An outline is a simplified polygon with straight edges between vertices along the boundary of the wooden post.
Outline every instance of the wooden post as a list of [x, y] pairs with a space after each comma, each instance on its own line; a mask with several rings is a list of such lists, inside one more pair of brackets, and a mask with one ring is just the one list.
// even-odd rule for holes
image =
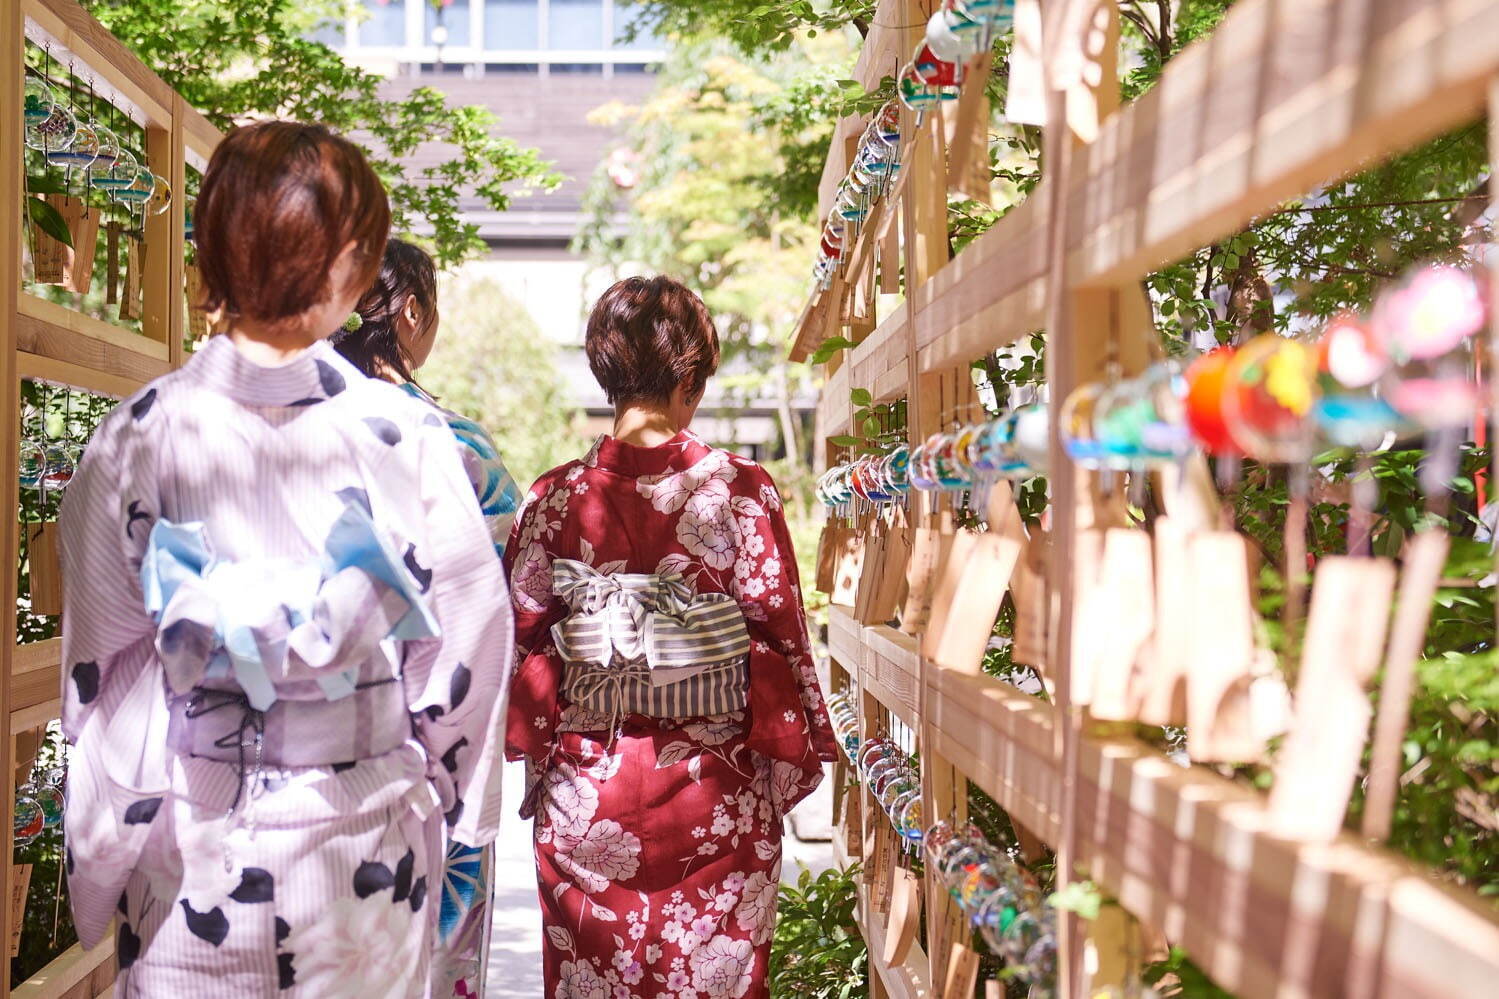
[[[3, 794], [3, 828], [12, 828], [14, 801], [14, 765], [11, 724], [11, 679], [14, 667], [16, 578], [19, 536], [17, 463], [20, 408], [17, 357], [17, 324], [12, 320], [18, 311], [21, 274], [21, 220], [15, 210], [24, 197], [22, 127], [23, 57], [25, 38], [20, 0], [0, 0], [0, 149], [7, 151], [0, 158], [0, 277], [0, 421], [4, 421], [4, 433], [0, 435], [0, 490], [6, 513], [0, 517], [0, 549], [4, 549], [4, 570], [0, 576], [0, 664], [0, 766], [11, 785]], [[8, 852], [0, 866], [0, 899], [10, 899], [12, 868]], [[12, 931], [9, 904], [0, 907], [0, 939], [9, 941]], [[10, 995], [10, 961], [4, 961], [0, 976], [0, 993]]]
[[[1069, 105], [1079, 98], [1048, 84], [1048, 124], [1044, 132], [1050, 279], [1047, 314], [1047, 378], [1053, 414], [1077, 385], [1101, 374], [1101, 360], [1108, 355], [1110, 334], [1121, 326], [1116, 289], [1078, 288], [1069, 280], [1068, 194], [1076, 141], [1067, 126]], [[1073, 704], [1074, 574], [1079, 512], [1084, 484], [1061, 444], [1058, 421], [1052, 419], [1049, 481], [1052, 491], [1053, 551], [1048, 583], [1052, 641], [1051, 670], [1056, 686], [1055, 750], [1061, 759], [1061, 835], [1057, 848], [1056, 883], [1059, 890], [1071, 882], [1077, 850], [1077, 811], [1076, 796], [1078, 749], [1084, 716]], [[1080, 7], [1088, 4], [1106, 23], [1097, 81], [1091, 88], [1100, 119], [1118, 108], [1117, 63], [1118, 20], [1114, 5], [1096, 0], [1072, 0], [1046, 15], [1044, 47], [1048, 59], [1081, 41], [1062, 35], [1080, 24]], [[1058, 995], [1071, 997], [1081, 986], [1083, 928], [1074, 913], [1066, 912], [1058, 920]]]

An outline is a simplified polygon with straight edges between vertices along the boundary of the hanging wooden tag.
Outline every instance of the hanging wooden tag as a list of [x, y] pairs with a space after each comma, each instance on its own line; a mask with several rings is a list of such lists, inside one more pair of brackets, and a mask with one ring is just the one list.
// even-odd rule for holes
[[1188, 647], [1188, 754], [1197, 762], [1245, 762], [1261, 759], [1265, 744], [1256, 737], [1251, 718], [1249, 692], [1256, 661], [1248, 548], [1243, 538], [1232, 531], [1204, 532], [1192, 538], [1188, 550], [1191, 579], [1189, 615], [1191, 630]]
[[908, 868], [898, 866], [893, 870], [890, 894], [890, 906], [882, 957], [886, 966], [894, 967], [904, 964], [914, 942], [919, 923], [921, 900], [920, 882]]
[[38, 284], [62, 284], [65, 278], [69, 248], [33, 223], [30, 225], [31, 241], [31, 253], [33, 269], [33, 281]]
[[120, 280], [120, 239], [123, 227], [117, 222], [111, 221], [105, 225], [106, 237], [106, 304], [118, 304]]
[[899, 224], [895, 217], [898, 213], [892, 210], [880, 247], [879, 286], [880, 292], [886, 294], [899, 294], [901, 290]]
[[952, 535], [939, 533], [934, 527], [919, 527], [914, 531], [907, 581], [907, 595], [901, 615], [900, 630], [908, 635], [917, 636], [927, 627], [931, 612], [933, 591], [935, 587], [938, 569], [944, 558], [945, 551], [952, 544]]
[[963, 570], [978, 548], [980, 535], [973, 531], [961, 530], [952, 536], [939, 568], [930, 604], [927, 626], [922, 636], [921, 648], [923, 657], [933, 658], [943, 630], [954, 609], [953, 603], [963, 576]]
[[207, 336], [209, 331], [208, 315], [199, 307], [202, 300], [202, 282], [200, 270], [195, 263], [186, 263], [184, 267], [184, 281], [187, 310], [187, 328], [189, 338], [195, 341]]
[[862, 572], [865, 549], [862, 533], [855, 529], [850, 529], [841, 536], [835, 571], [833, 587], [830, 593], [830, 603], [852, 608], [855, 603], [858, 585]]
[[1395, 576], [1393, 565], [1386, 559], [1332, 557], [1323, 559], [1317, 568], [1296, 690], [1294, 723], [1277, 757], [1268, 813], [1271, 830], [1279, 836], [1323, 842], [1335, 838], [1341, 829], [1360, 764], [1372, 710], [1364, 688], [1378, 666], [1384, 643]]
[[142, 255], [143, 249], [141, 241], [127, 233], [125, 251], [125, 272], [124, 285], [119, 306], [119, 314], [122, 319], [141, 319], [143, 315], [141, 296], [143, 276], [142, 267]]
[[1036, 530], [1031, 533], [1014, 573], [1011, 588], [1016, 610], [1012, 650], [1012, 661], [1030, 666], [1040, 672], [1048, 667], [1048, 634], [1049, 612], [1047, 597], [1046, 564], [1049, 558], [1050, 538], [1046, 531]]
[[1361, 830], [1367, 839], [1382, 840], [1389, 836], [1414, 676], [1414, 661], [1421, 655], [1434, 598], [1446, 561], [1450, 540], [1444, 530], [1421, 531], [1409, 542], [1400, 576], [1398, 599], [1384, 666]]
[[33, 865], [29, 864], [13, 864], [11, 868], [10, 927], [10, 958], [18, 957], [25, 920], [25, 914]]
[[877, 809], [871, 812], [875, 827], [874, 858], [870, 881], [870, 899], [872, 908], [882, 915], [890, 912], [891, 874], [896, 865], [896, 847], [894, 831], [881, 811]]
[[1073, 704], [1085, 706], [1091, 703], [1093, 690], [1093, 647], [1105, 640], [1094, 618], [1104, 613], [1101, 576], [1103, 561], [1104, 532], [1096, 527], [1076, 531], [1072, 556], [1074, 595], [1072, 674], [1070, 680], [1070, 694]]
[[858, 786], [853, 786], [843, 796], [843, 807], [840, 833], [844, 839], [845, 851], [851, 861], [856, 861], [863, 856], [862, 828], [860, 822], [862, 791]]
[[840, 535], [844, 529], [839, 521], [830, 519], [825, 523], [820, 535], [816, 558], [816, 569], [814, 583], [816, 589], [829, 595], [833, 591], [839, 549], [841, 545]]
[[990, 170], [988, 149], [990, 109], [986, 88], [992, 62], [992, 53], [985, 51], [972, 58], [965, 66], [963, 84], [957, 103], [949, 154], [947, 187], [985, 204], [989, 202]]
[[949, 611], [943, 616], [940, 631], [928, 631], [927, 637], [935, 636], [929, 657], [946, 668], [973, 673], [981, 673], [983, 656], [993, 633], [994, 625], [1023, 548], [1021, 541], [993, 532], [987, 532], [977, 536], [971, 550], [957, 569], [958, 579], [949, 602]]
[[1154, 603], [1151, 539], [1144, 531], [1132, 528], [1111, 528], [1104, 533], [1103, 556], [1097, 591], [1099, 601], [1095, 606], [1082, 647], [1088, 658], [1084, 669], [1092, 674], [1092, 699], [1089, 712], [1099, 720], [1129, 721], [1136, 719], [1148, 683], [1138, 670], [1153, 627]]
[[72, 240], [72, 247], [62, 247], [64, 257], [62, 285], [75, 293], [86, 294], [90, 288], [98, 238], [99, 209], [88, 205], [83, 199], [51, 193], [46, 199], [64, 218]]
[[979, 954], [961, 943], [954, 943], [951, 948], [942, 994], [943, 999], [972, 999], [976, 986], [979, 967]]
[[875, 595], [870, 607], [868, 624], [884, 624], [895, 618], [904, 602], [907, 589], [907, 573], [911, 557], [911, 529], [903, 523], [896, 523], [885, 537], [884, 558]]
[[1150, 725], [1184, 725], [1187, 719], [1186, 695], [1190, 630], [1188, 613], [1191, 591], [1188, 552], [1189, 536], [1182, 521], [1172, 516], [1161, 516], [1154, 523], [1153, 563], [1154, 575], [1154, 626], [1151, 637], [1141, 651], [1141, 675], [1143, 687], [1138, 720]]
[[62, 594], [60, 564], [58, 552], [58, 527], [55, 522], [26, 523], [31, 594], [31, 613], [45, 616], [62, 614]]
[[1047, 125], [1046, 89], [1042, 37], [1042, 17], [1039, 0], [1016, 0], [1014, 7], [1014, 33], [1009, 55], [1008, 80], [1004, 116], [1006, 120], [1018, 124]]
[[870, 616], [884, 568], [887, 536], [877, 519], [874, 525], [866, 534], [864, 544], [864, 554], [853, 607], [855, 620], [863, 624], [879, 623]]

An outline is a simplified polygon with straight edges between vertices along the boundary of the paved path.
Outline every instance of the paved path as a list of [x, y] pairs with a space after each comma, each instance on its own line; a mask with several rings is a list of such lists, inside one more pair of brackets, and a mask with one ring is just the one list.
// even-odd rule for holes
[[[518, 764], [507, 764], [505, 778], [505, 814], [498, 840], [495, 866], [496, 894], [486, 999], [544, 999], [541, 974], [541, 929], [531, 839], [531, 824], [515, 815], [523, 793], [523, 768]], [[783, 878], [795, 879], [801, 864], [818, 871], [831, 866], [830, 821], [831, 779], [825, 780], [815, 795], [798, 806], [788, 827], [784, 847]]]

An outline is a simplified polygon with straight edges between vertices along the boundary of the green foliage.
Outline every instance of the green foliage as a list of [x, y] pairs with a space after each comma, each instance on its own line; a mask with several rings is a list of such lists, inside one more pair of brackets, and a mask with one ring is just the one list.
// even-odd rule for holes
[[649, 29], [658, 35], [688, 36], [705, 35], [728, 39], [745, 55], [758, 56], [784, 50], [792, 46], [799, 35], [853, 28], [861, 35], [867, 33], [877, 5], [876, 0], [718, 0], [707, 4], [690, 0], [643, 0], [635, 5], [640, 11], [637, 29]]
[[432, 357], [418, 374], [419, 382], [445, 406], [479, 421], [493, 435], [506, 466], [524, 491], [543, 472], [583, 454], [587, 444], [573, 426], [577, 414], [568, 407], [566, 386], [557, 366], [557, 348], [546, 339], [524, 308], [491, 280], [453, 282], [443, 287], [441, 297], [441, 323]]
[[50, 203], [38, 195], [67, 193], [63, 184], [53, 177], [27, 177], [25, 206], [30, 223], [52, 238], [69, 247], [73, 246], [72, 238], [62, 214]]
[[[337, 0], [302, 3], [278, 0], [85, 0], [84, 7], [221, 130], [256, 117], [273, 116], [323, 123], [361, 143], [390, 191], [396, 231], [405, 231], [421, 221], [435, 228], [431, 243], [440, 266], [453, 265], [484, 247], [474, 227], [459, 218], [459, 193], [474, 193], [493, 211], [505, 210], [512, 195], [533, 187], [554, 188], [559, 180], [532, 150], [494, 134], [499, 120], [484, 107], [452, 105], [438, 89], [422, 86], [399, 98], [383, 93], [382, 77], [346, 63], [334, 50], [307, 37], [319, 25], [343, 19], [347, 7]], [[416, 171], [402, 166], [401, 161], [426, 143], [442, 143], [449, 153], [441, 162]]]
[[1167, 958], [1146, 966], [1141, 977], [1146, 984], [1154, 986], [1163, 999], [1234, 999], [1232, 994], [1217, 987], [1200, 968], [1193, 964], [1181, 948], [1172, 947]]
[[803, 868], [795, 885], [782, 883], [778, 901], [779, 914], [773, 937], [770, 962], [770, 994], [777, 999], [856, 999], [868, 996], [867, 949], [854, 917], [860, 868], [856, 865], [842, 871], [828, 870], [816, 876]]

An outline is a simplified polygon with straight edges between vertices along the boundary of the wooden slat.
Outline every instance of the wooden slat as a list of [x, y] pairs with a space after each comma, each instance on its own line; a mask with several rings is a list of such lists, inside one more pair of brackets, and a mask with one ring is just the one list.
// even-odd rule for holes
[[17, 985], [10, 992], [11, 999], [60, 999], [71, 989], [86, 979], [102, 965], [114, 961], [114, 939], [111, 933], [92, 950], [86, 951], [77, 943], [24, 982]]
[[850, 428], [850, 391], [849, 366], [844, 364], [828, 378], [822, 389], [818, 404], [824, 435], [830, 437], [848, 433]]
[[920, 352], [920, 370], [933, 371], [970, 361], [1040, 328], [1045, 322], [1047, 233], [1043, 191], [1039, 188], [939, 271], [915, 298], [915, 339]]
[[934, 667], [930, 668], [926, 707], [931, 722], [927, 730], [935, 735], [933, 749], [959, 769], [1029, 830], [1052, 844], [1059, 834], [1062, 793], [1060, 768], [1052, 753], [1053, 717], [1050, 705], [991, 678]]
[[144, 381], [113, 375], [40, 355], [22, 352], [17, 355], [18, 374], [20, 378], [41, 380], [119, 399], [131, 395], [144, 385]]
[[[15, 0], [0, 0], [0, 151], [0, 215], [6, 220], [0, 227], [0, 417], [5, 431], [0, 436], [0, 467], [8, 473], [0, 478], [0, 500], [7, 512], [0, 519], [0, 555], [4, 568], [0, 575], [0, 661], [9, 672], [16, 633], [17, 564], [19, 555], [18, 480], [13, 471], [17, 468], [20, 418], [20, 381], [16, 369], [17, 326], [11, 319], [17, 307], [21, 273], [21, 228], [18, 209], [24, 198], [23, 118], [22, 103], [24, 68], [22, 40], [24, 24], [20, 6]], [[0, 770], [9, 775], [0, 800], [0, 827], [13, 828], [15, 771], [11, 697], [8, 683], [0, 683]], [[0, 899], [11, 899], [12, 864], [0, 864]], [[0, 908], [0, 939], [11, 940], [10, 905]], [[0, 967], [0, 993], [10, 994], [10, 961]]]
[[[189, 160], [198, 160], [194, 165], [200, 172], [206, 165], [206, 161], [223, 137], [223, 133], [203, 115], [184, 101], [180, 108], [184, 134], [185, 154]], [[174, 195], [180, 195], [179, 189], [174, 187]]]
[[10, 711], [19, 712], [59, 699], [61, 642], [58, 638], [44, 641], [17, 646], [13, 658], [13, 671], [10, 681]]
[[851, 370], [850, 379], [853, 386], [869, 389], [876, 403], [890, 402], [904, 395], [908, 372], [906, 353], [908, 310], [902, 307], [893, 311], [867, 338], [852, 349], [846, 365]]
[[865, 626], [860, 636], [863, 648], [862, 659], [861, 685], [912, 730], [919, 729], [919, 665], [916, 639], [885, 625]]
[[[1127, 907], [1180, 943], [1219, 985], [1243, 996], [1476, 996], [1499, 977], [1499, 918], [1476, 902], [1447, 894], [1395, 855], [1366, 847], [1348, 835], [1326, 845], [1296, 843], [1267, 834], [1263, 798], [1202, 768], [1181, 768], [1133, 740], [1084, 739], [1080, 746], [1078, 863]], [[1399, 977], [1385, 980], [1375, 991], [1380, 974]]]
[[169, 371], [167, 343], [155, 341], [36, 297], [22, 293], [16, 327], [17, 349], [23, 352], [50, 358], [127, 381], [144, 383]]
[[1125, 283], [1233, 232], [1279, 204], [1482, 115], [1487, 78], [1499, 71], [1499, 2], [1493, 0], [1243, 0], [1213, 33], [1174, 56], [1155, 88], [1104, 123], [1097, 141], [1079, 153], [1069, 188], [1071, 273], [1081, 283]]
[[143, 63], [91, 15], [71, 0], [21, 0], [24, 16], [51, 39], [53, 57], [65, 63], [71, 61], [81, 64], [98, 76], [95, 92], [118, 106], [127, 105], [124, 109], [159, 125], [169, 125], [173, 93], [166, 83]]

